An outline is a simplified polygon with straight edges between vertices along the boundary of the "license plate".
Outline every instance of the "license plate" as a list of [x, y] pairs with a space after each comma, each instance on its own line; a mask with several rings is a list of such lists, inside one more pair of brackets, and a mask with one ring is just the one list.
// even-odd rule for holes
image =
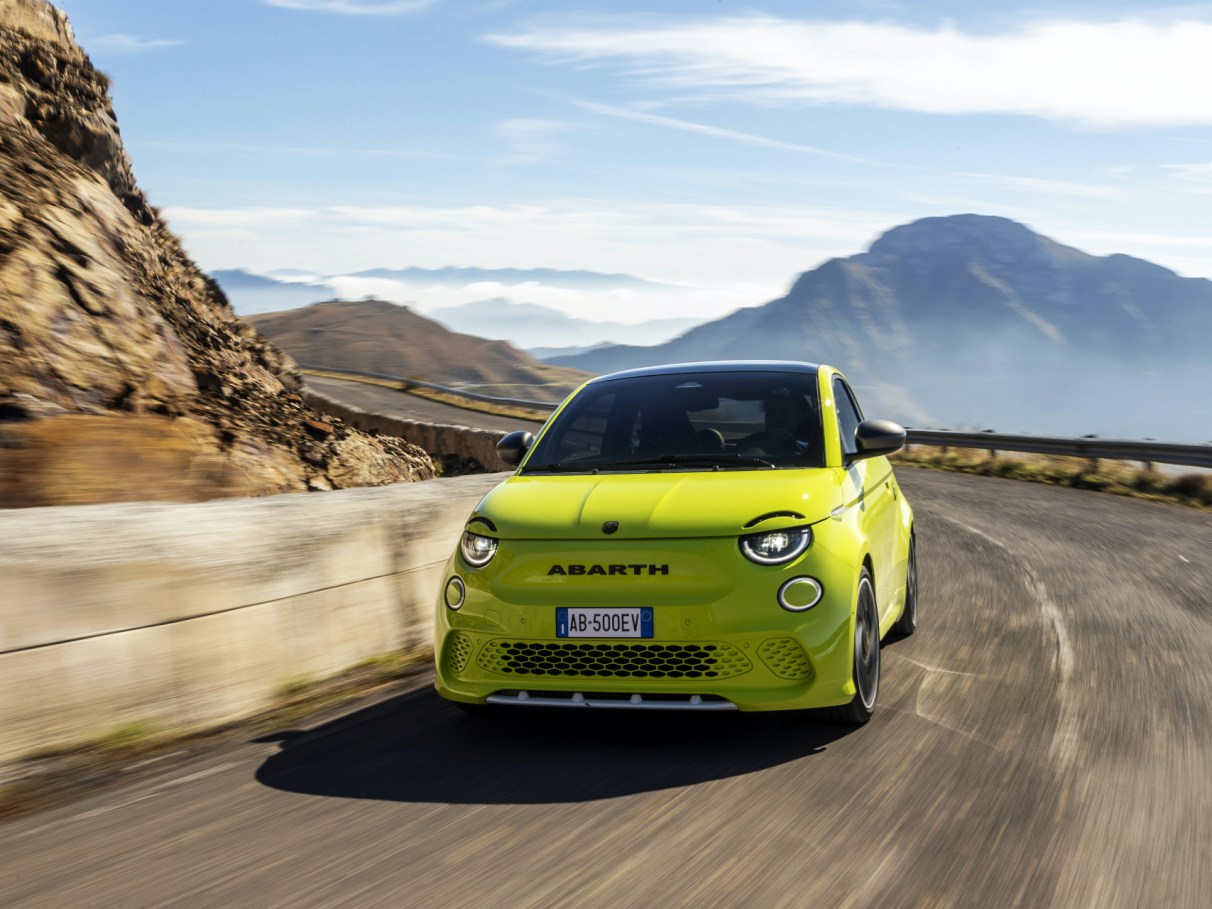
[[559, 607], [556, 610], [556, 635], [561, 638], [653, 638], [653, 607], [614, 608]]

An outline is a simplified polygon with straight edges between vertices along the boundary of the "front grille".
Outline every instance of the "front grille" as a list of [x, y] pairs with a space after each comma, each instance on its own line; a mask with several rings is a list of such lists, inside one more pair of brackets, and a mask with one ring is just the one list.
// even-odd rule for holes
[[764, 641], [757, 653], [773, 674], [781, 678], [793, 680], [806, 679], [812, 672], [812, 667], [799, 643], [791, 638], [774, 638]]
[[448, 637], [445, 654], [446, 664], [450, 671], [457, 675], [461, 673], [468, 663], [473, 650], [473, 644], [469, 636], [461, 632], [454, 632]]
[[478, 662], [481, 668], [492, 673], [519, 676], [557, 676], [591, 678], [722, 679], [743, 674], [752, 668], [747, 658], [736, 648], [724, 643], [692, 644], [624, 644], [497, 641], [489, 642], [481, 651]]

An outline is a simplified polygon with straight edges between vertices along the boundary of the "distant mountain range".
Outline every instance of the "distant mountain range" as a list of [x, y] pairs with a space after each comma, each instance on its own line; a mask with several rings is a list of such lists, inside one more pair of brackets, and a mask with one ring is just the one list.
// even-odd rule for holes
[[514, 300], [509, 295], [559, 301], [571, 307], [590, 305], [601, 311], [612, 311], [612, 300], [642, 298], [653, 303], [643, 308], [659, 311], [662, 299], [676, 298], [687, 290], [627, 275], [578, 270], [450, 267], [435, 269], [413, 268], [377, 268], [344, 275], [317, 275], [287, 268], [263, 275], [240, 269], [217, 270], [211, 273], [240, 315], [249, 315], [295, 308], [326, 300], [375, 298], [405, 304], [443, 322], [454, 330], [509, 341], [518, 347], [553, 347], [555, 356], [600, 344], [655, 344], [666, 340], [701, 322], [703, 318], [666, 318], [636, 323], [580, 319], [552, 306]]
[[501, 338], [523, 347], [548, 347], [587, 346], [586, 339], [602, 338], [617, 344], [655, 343], [675, 336], [702, 321], [694, 318], [656, 319], [642, 323], [597, 322], [573, 317], [553, 308], [535, 304], [515, 303], [503, 298], [494, 298], [451, 307], [432, 310], [427, 315], [457, 331], [476, 334], [483, 337]]
[[495, 283], [511, 285], [534, 283], [558, 287], [591, 289], [648, 288], [666, 286], [627, 274], [605, 273], [583, 270], [566, 270], [543, 268], [520, 269], [510, 268], [443, 267], [434, 269], [409, 267], [400, 269], [378, 268], [350, 273], [355, 277], [379, 278], [420, 284], [458, 286], [474, 283]]
[[653, 347], [611, 346], [549, 361], [596, 373], [667, 362], [754, 358], [796, 359], [837, 364], [860, 387], [867, 410], [917, 425], [964, 426], [1013, 431], [1147, 435], [1204, 441], [1212, 435], [1212, 281], [1184, 278], [1156, 264], [1123, 255], [1096, 257], [1058, 243], [1004, 218], [968, 214], [921, 220], [889, 230], [864, 253], [830, 261], [801, 275], [784, 297], [699, 326], [669, 342]]
[[299, 307], [334, 298], [337, 294], [331, 286], [323, 283], [301, 280], [281, 280], [248, 272], [240, 268], [210, 271], [210, 276], [216, 280], [237, 312], [242, 315], [271, 312]]
[[[559, 400], [588, 376], [580, 372], [539, 362], [503, 341], [462, 335], [395, 303], [371, 300], [354, 302], [330, 301], [276, 313], [252, 315], [246, 319], [279, 347], [303, 363], [415, 378], [447, 385], [493, 386], [494, 393], [544, 400]], [[525, 395], [513, 394], [509, 386], [526, 386]]]

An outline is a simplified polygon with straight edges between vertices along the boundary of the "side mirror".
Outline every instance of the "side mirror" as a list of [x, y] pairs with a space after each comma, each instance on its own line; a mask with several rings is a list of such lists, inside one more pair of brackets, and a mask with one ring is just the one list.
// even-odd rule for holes
[[528, 431], [520, 430], [509, 433], [499, 440], [496, 446], [496, 452], [499, 458], [508, 465], [516, 467], [520, 462], [533, 443], [535, 437]]
[[852, 458], [859, 459], [891, 454], [904, 446], [906, 439], [906, 430], [897, 423], [887, 420], [874, 419], [861, 422], [855, 432], [857, 452]]

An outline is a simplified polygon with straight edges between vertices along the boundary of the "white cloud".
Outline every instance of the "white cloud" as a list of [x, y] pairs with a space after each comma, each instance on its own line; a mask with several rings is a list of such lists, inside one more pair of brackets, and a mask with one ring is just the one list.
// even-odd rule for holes
[[572, 101], [576, 106], [594, 113], [626, 120], [696, 133], [762, 147], [803, 153], [845, 161], [873, 164], [885, 163], [815, 147], [773, 139], [754, 134], [685, 120], [612, 105], [582, 101]]
[[422, 11], [440, 0], [263, 0], [269, 5], [281, 8], [359, 16], [363, 15], [376, 16], [404, 15]]
[[495, 132], [506, 142], [515, 162], [520, 161], [531, 162], [556, 157], [565, 151], [566, 147], [560, 140], [560, 136], [567, 133], [571, 128], [571, 124], [558, 121], [538, 119], [516, 118], [498, 122], [495, 127]]
[[1039, 21], [999, 34], [967, 34], [947, 25], [933, 30], [884, 23], [810, 21], [751, 16], [642, 27], [538, 27], [514, 34], [488, 36], [497, 45], [538, 52], [559, 63], [618, 65], [637, 80], [667, 88], [704, 90], [762, 102], [861, 105], [942, 114], [1003, 113], [1107, 125], [1212, 124], [1212, 106], [1207, 104], [1201, 86], [1212, 83], [1212, 22], [1180, 20], [1161, 23], [1132, 19], [1111, 22]]
[[1193, 163], [1185, 164], [1162, 165], [1163, 169], [1180, 178], [1202, 181], [1212, 180], [1212, 163]]
[[141, 142], [142, 148], [202, 155], [228, 154], [240, 157], [283, 157], [338, 158], [343, 159], [360, 158], [458, 160], [479, 160], [481, 156], [443, 151], [357, 147], [331, 147], [266, 145], [237, 142], [179, 142], [150, 140]]
[[[419, 266], [541, 267], [623, 273], [678, 286], [655, 309], [651, 296], [612, 295], [608, 304], [612, 318], [642, 320], [657, 312], [664, 316], [720, 315], [735, 308], [764, 302], [778, 295], [793, 277], [830, 257], [849, 255], [866, 247], [885, 227], [908, 219], [905, 212], [850, 212], [837, 210], [678, 204], [660, 205], [568, 200], [546, 205], [510, 206], [272, 208], [232, 209], [167, 208], [165, 215], [204, 268], [244, 267], [264, 272], [288, 266], [326, 274], [347, 274], [369, 268]], [[512, 298], [541, 303], [559, 303], [537, 291]], [[458, 301], [497, 295], [480, 287]], [[580, 310], [579, 314], [592, 317], [594, 310]]]
[[953, 176], [982, 181], [1015, 189], [1052, 195], [1073, 196], [1091, 198], [1114, 198], [1122, 195], [1122, 188], [1108, 184], [1086, 183], [1023, 176], [994, 174], [956, 172]]
[[113, 33], [95, 37], [83, 42], [86, 48], [90, 50], [102, 50], [117, 53], [136, 52], [140, 51], [181, 45], [186, 42], [177, 39], [145, 38], [133, 35], [120, 33]]

